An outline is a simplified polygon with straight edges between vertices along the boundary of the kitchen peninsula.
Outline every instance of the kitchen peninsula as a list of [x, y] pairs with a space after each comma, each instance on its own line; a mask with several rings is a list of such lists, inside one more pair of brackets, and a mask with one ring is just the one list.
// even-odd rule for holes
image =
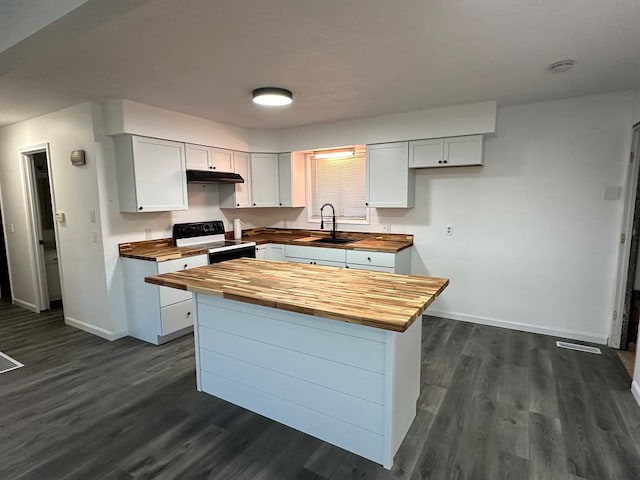
[[427, 307], [448, 285], [447, 279], [251, 259], [236, 259], [212, 265], [147, 277], [147, 283], [189, 291], [195, 294], [194, 322], [197, 384], [198, 389], [263, 415], [391, 468], [393, 459], [415, 416], [420, 387], [421, 315]]

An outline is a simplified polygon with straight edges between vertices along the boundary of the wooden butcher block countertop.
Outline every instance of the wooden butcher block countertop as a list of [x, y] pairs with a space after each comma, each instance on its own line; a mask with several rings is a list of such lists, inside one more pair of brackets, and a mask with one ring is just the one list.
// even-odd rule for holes
[[147, 277], [145, 282], [187, 291], [305, 314], [399, 332], [405, 331], [446, 287], [449, 279], [405, 275], [293, 263], [241, 258], [202, 267]]
[[[352, 243], [342, 244], [318, 243], [313, 241], [322, 238], [330, 237], [330, 232], [325, 230], [284, 229], [278, 228], [256, 228], [243, 231], [242, 240], [255, 241], [258, 245], [269, 243], [310, 246], [329, 248], [336, 248], [348, 250], [362, 250], [395, 253], [413, 245], [413, 235], [405, 234], [338, 231], [336, 237], [356, 240]], [[232, 239], [232, 235], [230, 231], [227, 235]]]
[[125, 243], [119, 244], [119, 253], [121, 257], [125, 257], [158, 262], [204, 254], [208, 254], [208, 249], [196, 246], [192, 247], [177, 247], [173, 245], [171, 238]]

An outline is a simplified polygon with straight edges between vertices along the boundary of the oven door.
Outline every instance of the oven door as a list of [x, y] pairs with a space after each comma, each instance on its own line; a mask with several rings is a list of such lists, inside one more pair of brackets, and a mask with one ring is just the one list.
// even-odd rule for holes
[[256, 250], [254, 245], [235, 249], [217, 252], [209, 252], [209, 264], [217, 263], [232, 259], [245, 257], [252, 258], [256, 258]]

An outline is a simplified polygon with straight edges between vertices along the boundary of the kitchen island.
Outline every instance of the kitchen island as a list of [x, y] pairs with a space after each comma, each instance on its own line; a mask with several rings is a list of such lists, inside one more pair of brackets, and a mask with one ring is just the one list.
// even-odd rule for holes
[[213, 265], [148, 277], [146, 282], [189, 291], [195, 294], [194, 322], [197, 384], [198, 389], [258, 413], [391, 468], [394, 457], [415, 416], [420, 387], [421, 315], [427, 307], [448, 285], [447, 279], [403, 275], [253, 259], [236, 259]]

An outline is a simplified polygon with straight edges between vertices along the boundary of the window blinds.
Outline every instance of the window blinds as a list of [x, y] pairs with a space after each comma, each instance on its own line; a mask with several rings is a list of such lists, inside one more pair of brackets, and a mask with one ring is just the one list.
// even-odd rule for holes
[[[365, 160], [366, 150], [365, 145], [358, 145], [354, 147], [355, 152], [353, 157], [326, 159], [316, 159], [312, 153], [310, 158], [311, 168], [311, 198], [312, 218], [320, 218], [320, 207], [325, 203], [332, 203], [336, 210], [336, 216], [342, 219], [353, 220], [366, 220], [366, 164]], [[325, 214], [329, 213], [325, 208]]]

